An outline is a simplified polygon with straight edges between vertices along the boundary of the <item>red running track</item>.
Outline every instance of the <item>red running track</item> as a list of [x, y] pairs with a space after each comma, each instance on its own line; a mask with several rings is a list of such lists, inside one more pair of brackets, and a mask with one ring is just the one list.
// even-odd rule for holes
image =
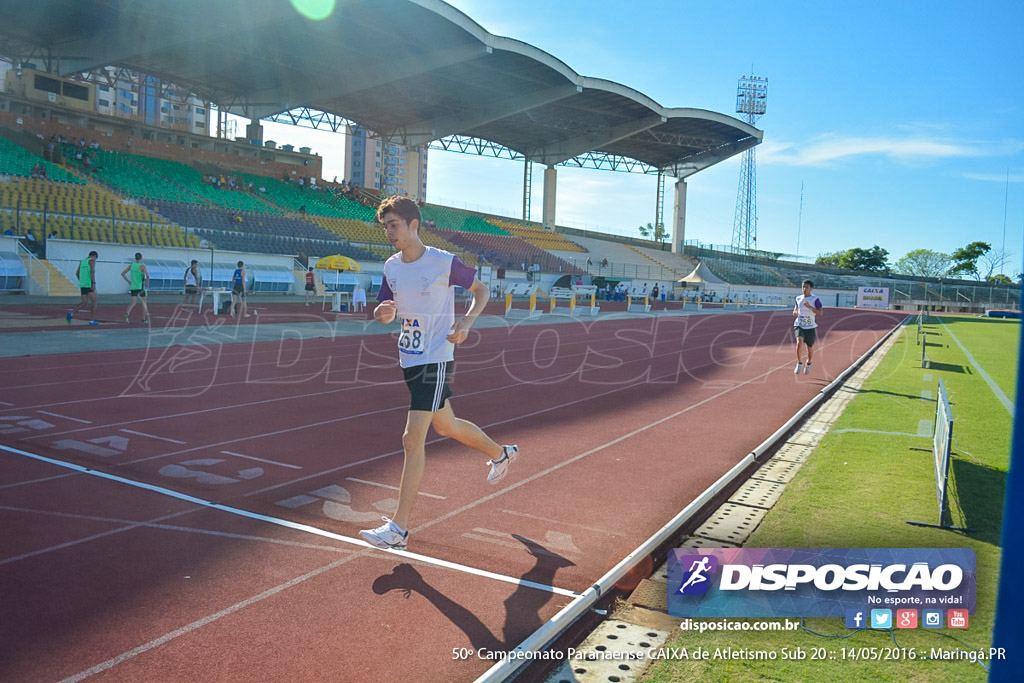
[[[0, 519], [5, 530], [0, 563], [6, 617], [0, 627], [0, 679], [219, 680], [230, 679], [471, 680], [491, 666], [484, 659], [454, 660], [453, 647], [509, 651], [733, 466], [903, 317], [885, 312], [830, 310], [824, 320], [812, 374], [795, 376], [789, 311], [589, 321], [482, 329], [457, 351], [453, 406], [457, 414], [484, 427], [497, 442], [520, 444], [522, 455], [506, 480], [488, 487], [484, 456], [450, 440], [429, 436], [427, 470], [414, 514], [409, 556], [373, 550], [347, 540], [394, 510], [407, 400], [391, 335], [308, 339], [293, 327], [277, 342], [225, 343], [215, 335], [196, 346], [0, 360], [0, 443], [20, 451], [123, 477], [137, 486], [80, 473], [6, 450], [0, 451]], [[274, 524], [143, 488], [157, 487], [281, 521]], [[313, 526], [325, 535], [282, 525], [290, 523]]]

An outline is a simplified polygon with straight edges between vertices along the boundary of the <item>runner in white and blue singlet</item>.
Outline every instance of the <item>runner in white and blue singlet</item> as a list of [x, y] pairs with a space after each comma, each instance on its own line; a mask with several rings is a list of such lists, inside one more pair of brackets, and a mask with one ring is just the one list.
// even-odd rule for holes
[[[516, 445], [500, 446], [474, 424], [456, 417], [451, 406], [450, 377], [454, 367], [454, 347], [462, 342], [489, 299], [488, 289], [475, 275], [475, 270], [467, 266], [451, 253], [424, 245], [419, 236], [421, 217], [417, 204], [406, 197], [392, 197], [381, 203], [376, 215], [389, 241], [399, 252], [385, 261], [383, 281], [373, 318], [386, 325], [398, 319], [401, 326], [398, 342], [399, 359], [411, 397], [403, 443], [405, 456], [396, 513], [379, 528], [359, 531], [362, 539], [379, 548], [406, 549], [411, 511], [423, 476], [426, 434], [432, 425], [438, 435], [452, 438], [489, 456], [488, 482], [493, 484], [503, 478], [520, 451]], [[456, 285], [467, 289], [474, 297], [466, 316], [456, 320], [454, 310]]]
[[[802, 294], [796, 297], [793, 313], [794, 319], [794, 334], [796, 341], [796, 352], [797, 362], [794, 373], [810, 374], [816, 340], [817, 317], [823, 314], [821, 299], [811, 293], [814, 285], [811, 280], [803, 280], [802, 285]], [[807, 363], [802, 363], [802, 350], [805, 345], [807, 350]]]

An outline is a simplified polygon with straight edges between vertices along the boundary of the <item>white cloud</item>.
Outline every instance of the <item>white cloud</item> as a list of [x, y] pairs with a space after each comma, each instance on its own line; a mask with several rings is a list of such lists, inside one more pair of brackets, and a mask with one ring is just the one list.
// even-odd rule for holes
[[1007, 179], [1011, 183], [1019, 183], [1024, 182], [1024, 173], [1015, 173], [1011, 172], [1008, 177], [1006, 173], [964, 173], [963, 177], [974, 180], [989, 182], [1006, 183]]
[[798, 166], [820, 166], [847, 158], [871, 156], [888, 158], [895, 161], [905, 162], [917, 160], [983, 156], [989, 153], [978, 148], [947, 141], [922, 137], [878, 137], [828, 136], [805, 144], [781, 142], [763, 144], [758, 151], [758, 163]]

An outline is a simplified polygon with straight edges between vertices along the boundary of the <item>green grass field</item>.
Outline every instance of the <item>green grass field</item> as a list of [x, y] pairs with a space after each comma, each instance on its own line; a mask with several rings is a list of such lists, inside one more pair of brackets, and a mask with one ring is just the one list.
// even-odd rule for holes
[[[978, 575], [977, 608], [967, 630], [850, 631], [840, 618], [807, 618], [806, 630], [788, 633], [682, 633], [668, 646], [770, 650], [781, 654], [781, 648], [840, 650], [845, 647], [909, 648], [930, 653], [932, 648], [973, 650], [990, 646], [999, 568], [1002, 509], [1012, 430], [1012, 416], [982, 375], [982, 369], [1011, 401], [1015, 399], [1020, 322], [946, 316], [927, 318], [929, 369], [921, 369], [921, 347], [916, 344], [916, 325], [908, 325], [890, 351], [747, 543], [746, 547], [962, 547], [976, 550]], [[984, 681], [988, 673], [982, 665], [965, 661], [853, 661], [837, 659], [754, 661], [676, 661], [656, 663], [645, 672], [644, 680], [778, 681]], [[924, 391], [935, 397], [939, 378], [946, 385], [954, 416], [953, 449], [947, 523], [974, 529], [968, 533], [907, 525], [908, 520], [937, 523], [938, 513], [931, 453], [909, 449], [931, 447], [931, 438], [917, 437], [920, 421], [932, 422], [936, 401], [921, 396]], [[975, 358], [971, 364], [953, 337]]]

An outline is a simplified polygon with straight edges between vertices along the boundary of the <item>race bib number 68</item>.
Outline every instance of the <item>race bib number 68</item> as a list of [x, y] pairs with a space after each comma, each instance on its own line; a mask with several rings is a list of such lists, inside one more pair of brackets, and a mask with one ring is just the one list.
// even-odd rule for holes
[[424, 351], [424, 341], [422, 328], [417, 318], [402, 318], [401, 333], [398, 343], [400, 352], [410, 354], [422, 354]]

